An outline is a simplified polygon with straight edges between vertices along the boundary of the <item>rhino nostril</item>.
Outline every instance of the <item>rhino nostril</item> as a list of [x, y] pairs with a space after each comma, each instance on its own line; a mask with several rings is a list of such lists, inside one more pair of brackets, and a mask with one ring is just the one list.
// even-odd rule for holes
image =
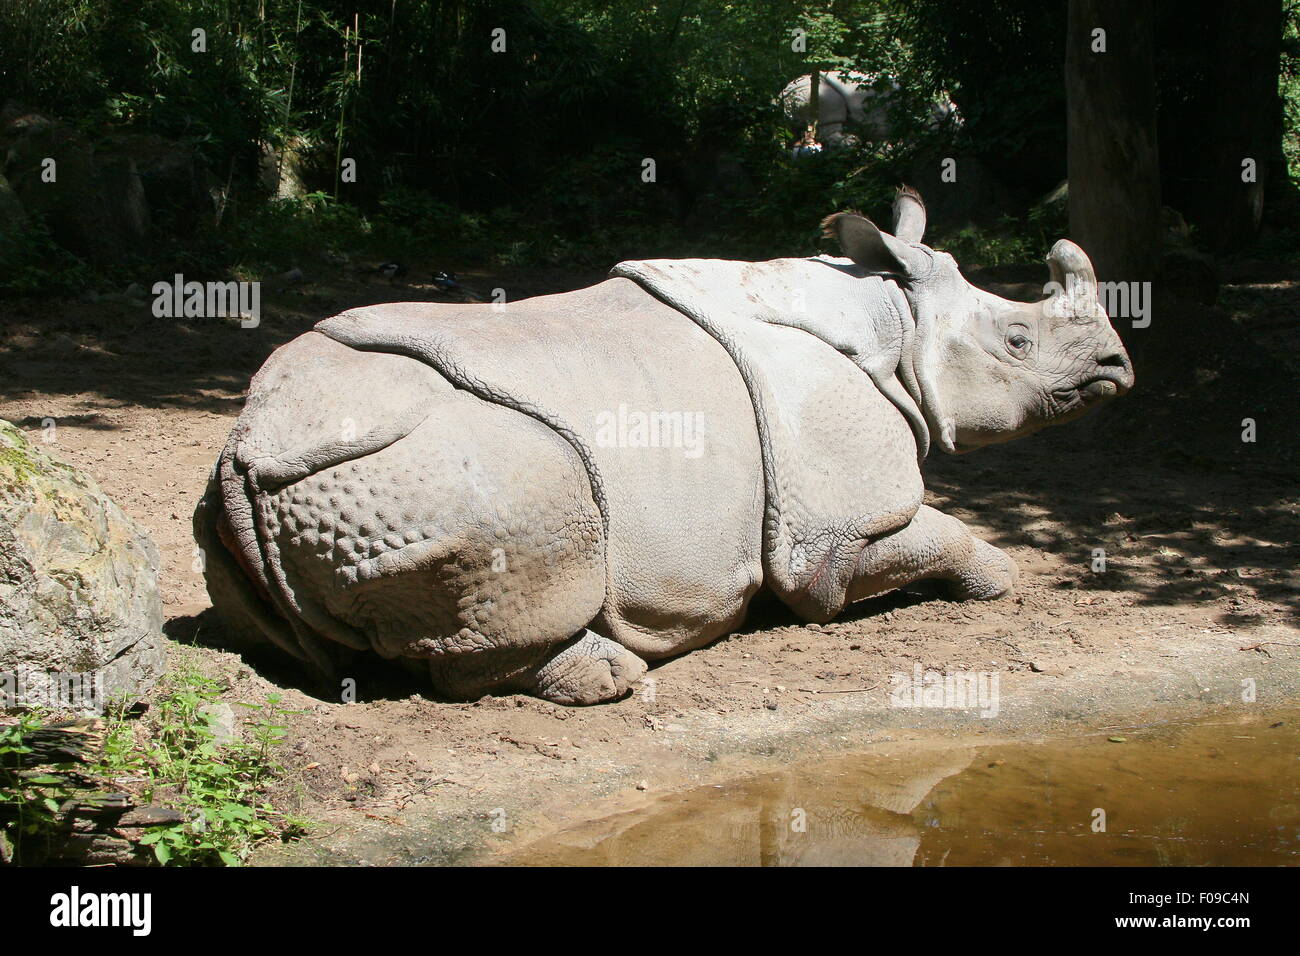
[[1113, 351], [1099, 356], [1096, 360], [1098, 365], [1104, 367], [1113, 367], [1127, 369], [1129, 366], [1128, 357], [1121, 351]]
[[1135, 377], [1130, 358], [1122, 348], [1118, 348], [1102, 353], [1097, 360], [1098, 368], [1117, 370], [1118, 374], [1112, 372], [1118, 385], [1124, 390], [1132, 387]]

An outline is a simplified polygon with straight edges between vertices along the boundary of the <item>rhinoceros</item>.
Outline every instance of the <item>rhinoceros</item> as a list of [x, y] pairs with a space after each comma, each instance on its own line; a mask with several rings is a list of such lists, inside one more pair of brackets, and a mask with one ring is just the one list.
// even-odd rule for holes
[[[896, 79], [878, 74], [831, 70], [820, 72], [818, 104], [818, 140], [832, 147], [856, 141], [857, 134], [871, 142], [885, 142], [897, 137], [897, 124], [889, 113], [902, 88]], [[806, 73], [788, 83], [777, 97], [786, 125], [800, 135], [811, 120], [811, 76]], [[955, 103], [945, 97], [931, 103], [928, 126], [936, 130], [947, 122], [961, 122]]]
[[923, 504], [922, 465], [932, 444], [954, 454], [1070, 419], [1134, 383], [1130, 361], [1098, 300], [1094, 271], [1080, 247], [1062, 239], [1050, 251], [1051, 295], [1037, 304], [1006, 300], [967, 283], [951, 256], [922, 244], [926, 216], [919, 195], [904, 189], [896, 198], [893, 235], [853, 211], [823, 221], [845, 255], [752, 262], [702, 259], [630, 261], [593, 287], [511, 303], [376, 305], [330, 317], [276, 351], [252, 380], [246, 404], [215, 467], [194, 521], [210, 596], [230, 635], [271, 643], [320, 674], [335, 674], [358, 653], [372, 652], [427, 674], [435, 694], [452, 700], [519, 691], [564, 704], [593, 704], [625, 695], [652, 661], [691, 651], [739, 627], [754, 594], [764, 588], [808, 622], [827, 622], [852, 602], [930, 578], [956, 599], [994, 599], [1012, 590], [1014, 562], [953, 518]]

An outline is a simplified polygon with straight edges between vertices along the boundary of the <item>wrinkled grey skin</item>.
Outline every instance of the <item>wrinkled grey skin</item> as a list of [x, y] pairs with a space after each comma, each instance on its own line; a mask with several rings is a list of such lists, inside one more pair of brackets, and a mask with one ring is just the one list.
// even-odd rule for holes
[[[1062, 239], [1047, 257], [1058, 291], [1042, 303], [1010, 302], [967, 284], [951, 257], [921, 244], [926, 217], [918, 196], [904, 190], [895, 204], [894, 236], [856, 214], [836, 214], [824, 223], [848, 257], [745, 264], [713, 259], [620, 265], [615, 278], [585, 289], [508, 306], [401, 303], [358, 310], [328, 320], [277, 351], [260, 371], [194, 518], [210, 594], [232, 637], [274, 644], [315, 670], [339, 677], [353, 654], [372, 652], [428, 674], [439, 694], [457, 699], [517, 690], [565, 704], [589, 704], [621, 697], [645, 672], [647, 662], [692, 650], [738, 627], [755, 592], [766, 587], [807, 621], [829, 621], [849, 603], [923, 579], [938, 579], [957, 599], [992, 599], [1010, 592], [1017, 574], [1011, 559], [949, 516], [923, 505], [920, 463], [931, 443], [957, 453], [1058, 423], [1133, 385], [1130, 361], [1097, 300], [1095, 276], [1082, 250]], [[718, 319], [672, 307], [626, 276], [673, 273], [677, 264], [704, 276], [736, 274], [739, 287], [719, 290], [720, 301], [749, 303]], [[621, 408], [698, 413], [697, 440], [656, 447], [610, 438], [609, 417]], [[786, 316], [766, 307], [759, 284], [774, 276], [829, 283], [839, 297]]]

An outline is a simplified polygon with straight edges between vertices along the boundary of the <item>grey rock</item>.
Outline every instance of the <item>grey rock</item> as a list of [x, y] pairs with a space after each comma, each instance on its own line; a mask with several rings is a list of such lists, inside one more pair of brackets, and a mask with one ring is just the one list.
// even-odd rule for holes
[[278, 149], [270, 144], [264, 144], [259, 161], [258, 179], [261, 186], [269, 194], [280, 199], [295, 199], [306, 195], [308, 191], [303, 179], [310, 145], [304, 140], [295, 136]]
[[236, 713], [229, 703], [214, 703], [205, 705], [199, 708], [198, 712], [206, 721], [216, 744], [223, 745], [238, 741], [240, 734]]
[[163, 671], [166, 662], [161, 638], [162, 608], [157, 582], [159, 555], [153, 543], [88, 476], [51, 458], [11, 424], [0, 420], [0, 672], [25, 674], [24, 683], [30, 693], [40, 693], [47, 675], [97, 674], [103, 700], [139, 697]]
[[21, 202], [5, 177], [0, 174], [0, 237], [8, 237], [14, 235], [23, 227], [27, 220], [26, 212]]
[[[94, 144], [71, 127], [49, 121], [29, 122], [30, 116], [7, 122], [0, 130], [1, 171], [28, 213], [42, 217], [56, 243], [98, 263], [119, 262], [143, 251], [150, 229], [150, 217], [138, 168], [131, 157], [97, 152]], [[55, 160], [55, 180], [47, 183], [43, 176], [45, 159]]]
[[115, 135], [97, 143], [95, 156], [100, 159], [108, 157], [127, 159], [134, 163], [143, 192], [143, 199], [152, 220], [164, 223], [169, 234], [189, 236], [212, 223], [215, 212], [212, 190], [215, 182], [197, 149], [188, 142], [170, 140], [151, 134], [128, 133]]
[[132, 809], [116, 821], [117, 827], [142, 827], [163, 825], [172, 826], [184, 822], [185, 818], [183, 814], [175, 809], [154, 805]]

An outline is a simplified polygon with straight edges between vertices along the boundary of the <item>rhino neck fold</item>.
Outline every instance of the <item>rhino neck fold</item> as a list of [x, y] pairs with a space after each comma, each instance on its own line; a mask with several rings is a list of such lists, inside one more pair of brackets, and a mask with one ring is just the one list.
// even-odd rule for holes
[[888, 282], [884, 285], [889, 294], [890, 304], [898, 322], [900, 338], [900, 347], [897, 365], [888, 379], [873, 378], [883, 395], [890, 400], [906, 419], [914, 434], [917, 447], [918, 462], [927, 457], [931, 442], [930, 430], [924, 410], [924, 397], [915, 368], [915, 359], [917, 332], [915, 314], [910, 300], [897, 283]]
[[[748, 381], [752, 375], [744, 356], [738, 353], [734, 336], [749, 323], [788, 326], [809, 333], [845, 356], [867, 374], [877, 389], [902, 415], [913, 433], [919, 461], [926, 458], [939, 417], [930, 415], [933, 398], [916, 352], [925, 346], [911, 297], [890, 278], [867, 274], [850, 261], [823, 255], [809, 258], [748, 262], [725, 260], [650, 260], [619, 263], [610, 275], [631, 279], [659, 300], [681, 312], [725, 344]], [[756, 353], [748, 358], [761, 364], [764, 360]], [[802, 307], [792, 308], [798, 297]]]
[[927, 429], [927, 447], [930, 435], [936, 435], [940, 446], [950, 453], [954, 452], [952, 424], [945, 412], [935, 377], [938, 363], [937, 354], [937, 317], [933, 306], [910, 288], [900, 293], [905, 299], [914, 333], [904, 360], [900, 365], [900, 376], [907, 385], [909, 393], [918, 405]]

